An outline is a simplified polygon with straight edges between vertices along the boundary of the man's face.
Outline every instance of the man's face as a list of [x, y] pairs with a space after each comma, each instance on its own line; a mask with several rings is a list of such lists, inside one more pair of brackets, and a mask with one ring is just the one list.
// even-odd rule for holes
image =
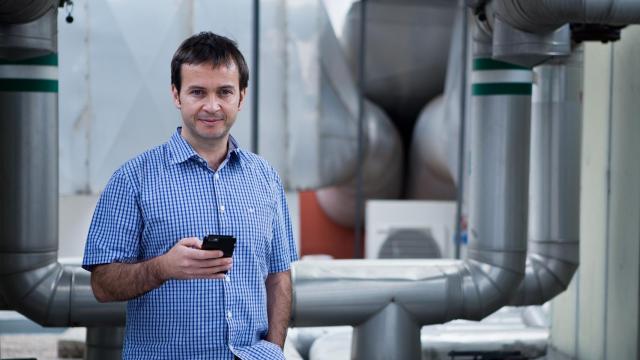
[[220, 141], [225, 141], [240, 109], [246, 92], [239, 89], [239, 73], [235, 63], [231, 62], [229, 66], [221, 65], [215, 68], [209, 63], [205, 63], [197, 65], [183, 64], [181, 68], [182, 83], [180, 93], [172, 84], [172, 91], [175, 104], [180, 110], [184, 126], [182, 130], [182, 136], [189, 141], [202, 144], [213, 143]]

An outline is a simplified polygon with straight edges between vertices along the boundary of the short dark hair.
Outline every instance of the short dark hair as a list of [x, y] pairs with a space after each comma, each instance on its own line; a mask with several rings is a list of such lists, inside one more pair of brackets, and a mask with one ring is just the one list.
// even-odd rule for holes
[[234, 41], [226, 37], [209, 32], [200, 32], [184, 40], [176, 51], [171, 62], [171, 82], [180, 93], [181, 85], [181, 68], [182, 64], [188, 64], [197, 65], [205, 63], [211, 63], [214, 68], [223, 65], [229, 66], [233, 60], [238, 69], [239, 75], [239, 87], [241, 91], [248, 87], [249, 71], [244, 58]]

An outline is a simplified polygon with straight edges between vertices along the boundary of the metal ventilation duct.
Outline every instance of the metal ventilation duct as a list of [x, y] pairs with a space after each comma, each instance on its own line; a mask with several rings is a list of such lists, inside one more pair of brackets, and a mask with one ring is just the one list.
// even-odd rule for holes
[[569, 58], [559, 58], [535, 68], [536, 80], [533, 93], [531, 148], [529, 231], [528, 260], [525, 277], [516, 295], [511, 301], [512, 305], [542, 304], [556, 296], [567, 288], [579, 262], [580, 169], [581, 155], [583, 57], [582, 47], [577, 47]]
[[[400, 195], [402, 183], [403, 157], [402, 141], [397, 131], [386, 115], [373, 103], [365, 100], [364, 129], [363, 136], [365, 140], [364, 153], [364, 160], [362, 165], [363, 179], [363, 200], [376, 199], [397, 199]], [[336, 186], [321, 189], [316, 192], [318, 202], [325, 213], [335, 222], [347, 227], [353, 227], [356, 223], [356, 197], [355, 172], [349, 181]]]
[[472, 129], [470, 240], [467, 260], [409, 261], [380, 260], [304, 261], [294, 264], [293, 271], [294, 290], [293, 323], [298, 326], [349, 325], [357, 326], [354, 333], [353, 359], [416, 358], [420, 353], [419, 329], [421, 325], [439, 323], [458, 318], [481, 319], [506, 304], [512, 297], [524, 274], [526, 254], [526, 237], [531, 89], [532, 71], [481, 57], [474, 62], [473, 109], [477, 117]]
[[635, 24], [640, 23], [640, 1], [634, 0], [493, 0], [490, 5], [497, 16], [514, 27], [528, 32], [537, 33], [552, 31], [567, 23], [588, 23], [618, 25]]
[[58, 7], [59, 0], [0, 0], [0, 24], [15, 24], [31, 22], [38, 19], [48, 12], [52, 10], [55, 12], [57, 5]]
[[[0, 152], [5, 157], [1, 163], [0, 182], [0, 226], [3, 230], [0, 239], [0, 296], [10, 308], [18, 311], [41, 325], [51, 326], [120, 325], [124, 323], [124, 303], [99, 304], [94, 297], [90, 285], [90, 274], [78, 266], [61, 265], [58, 261], [58, 108], [57, 54], [41, 57], [0, 62]], [[6, 29], [11, 33], [12, 26], [0, 26], [0, 39], [6, 39]], [[53, 22], [55, 30], [56, 15], [54, 10], [47, 14]], [[50, 38], [55, 38], [55, 32], [46, 35]], [[32, 54], [29, 49], [19, 55]]]
[[[340, 187], [335, 195], [327, 194], [327, 198], [344, 195], [348, 202], [355, 201], [347, 188], [355, 180], [358, 157], [358, 134], [359, 92], [332, 26], [322, 0], [306, 0], [289, 7], [287, 28], [290, 36], [288, 76], [288, 118], [296, 120], [289, 121], [289, 185], [298, 190], [328, 187]], [[375, 105], [365, 101], [364, 152], [364, 170], [369, 176], [378, 178], [366, 184], [371, 197], [385, 197], [386, 193], [396, 194], [399, 190], [402, 159], [400, 138], [394, 135], [395, 130], [384, 112]], [[334, 218], [339, 218], [346, 223], [354, 223], [353, 216], [341, 212], [348, 205], [332, 204], [329, 198], [327, 208], [336, 209]], [[384, 165], [390, 165], [383, 176], [380, 168]], [[390, 163], [381, 165], [380, 159]]]
[[[366, 6], [365, 81], [365, 96], [383, 108], [401, 128], [407, 127], [402, 122], [413, 123], [419, 112], [429, 100], [442, 92], [444, 86], [448, 52], [453, 23], [458, 7], [458, 1], [444, 0], [430, 0], [426, 1], [367, 1]], [[357, 1], [351, 7], [345, 20], [341, 42], [353, 73], [357, 74], [360, 37], [361, 11], [362, 1]]]
[[[18, 59], [31, 58], [48, 54], [56, 51], [57, 47], [57, 9], [51, 6], [44, 15], [30, 22], [14, 24], [4, 22], [0, 18], [0, 58], [11, 59]], [[21, 7], [22, 2], [18, 1], [10, 3], [0, 3], [0, 11], [4, 8], [4, 17], [11, 17], [11, 13], [7, 12], [6, 4], [12, 4]]]

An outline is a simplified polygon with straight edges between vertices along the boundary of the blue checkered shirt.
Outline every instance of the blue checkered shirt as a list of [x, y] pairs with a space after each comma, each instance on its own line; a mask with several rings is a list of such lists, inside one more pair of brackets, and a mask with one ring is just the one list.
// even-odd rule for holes
[[234, 235], [237, 239], [232, 268], [224, 279], [169, 280], [161, 286], [128, 302], [123, 359], [232, 359], [234, 354], [243, 359], [285, 359], [278, 345], [263, 340], [268, 329], [265, 280], [268, 274], [288, 270], [297, 257], [285, 196], [278, 174], [261, 157], [240, 148], [231, 136], [229, 142], [229, 153], [216, 172], [211, 170], [207, 164], [181, 136], [179, 127], [168, 142], [144, 153], [126, 163], [114, 173], [99, 200], [90, 227], [82, 265], [89, 271], [93, 265], [117, 262], [143, 261], [166, 253], [182, 238], [217, 234]]

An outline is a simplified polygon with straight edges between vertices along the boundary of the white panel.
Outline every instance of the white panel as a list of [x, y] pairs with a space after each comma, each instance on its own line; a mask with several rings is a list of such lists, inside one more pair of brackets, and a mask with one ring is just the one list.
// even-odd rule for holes
[[577, 307], [579, 303], [578, 296], [578, 287], [580, 276], [578, 271], [573, 277], [569, 287], [562, 293], [555, 297], [551, 303], [551, 321], [550, 332], [553, 339], [553, 347], [565, 354], [574, 356], [577, 343], [577, 324], [578, 318]]
[[127, 160], [139, 153], [166, 141], [179, 123], [179, 117], [170, 98], [170, 59], [179, 43], [189, 35], [191, 18], [190, 1], [177, 1], [171, 0], [153, 1], [149, 0], [132, 2], [97, 0], [89, 4], [89, 17], [91, 25], [89, 34], [90, 88], [92, 119], [90, 134], [90, 187], [93, 192], [100, 192], [114, 170]]
[[59, 258], [73, 258], [75, 259], [82, 258], [89, 227], [98, 198], [98, 195], [83, 195], [79, 196], [61, 196], [59, 203]]
[[[609, 102], [610, 46], [597, 43], [588, 43], [585, 47], [585, 57], [582, 150], [581, 173], [580, 252], [580, 270], [583, 275], [580, 279], [579, 294], [580, 303], [572, 306], [579, 306], [578, 353], [574, 354], [581, 359], [604, 359], [605, 286], [606, 248], [607, 241], [606, 225], [607, 183], [606, 177], [609, 117]], [[569, 350], [570, 348], [557, 343], [555, 328], [552, 332], [552, 341], [555, 346]], [[556, 311], [572, 311], [572, 307]]]
[[640, 122], [637, 117], [640, 112], [640, 75], [637, 70], [640, 56], [640, 26], [633, 26], [625, 29], [622, 34], [622, 41], [614, 45], [614, 73], [612, 105], [612, 124], [610, 173], [611, 178], [609, 239], [610, 239], [607, 287], [608, 301], [607, 312], [607, 341], [605, 359], [638, 359], [640, 355], [638, 352], [640, 283], [639, 257], [640, 253], [640, 163], [640, 143], [638, 139], [640, 132]]
[[278, 172], [285, 185], [288, 185], [288, 177], [286, 162], [286, 157], [288, 146], [287, 140], [286, 95], [285, 83], [286, 75], [286, 44], [285, 21], [285, 7], [284, 0], [261, 0], [260, 54], [259, 115], [259, 152], [261, 156], [265, 157]]
[[[252, 20], [253, 8], [251, 0], [222, 1], [194, 0], [193, 5], [193, 32], [210, 31], [228, 37], [236, 42], [246, 61], [251, 72], [252, 66], [252, 37], [253, 25]], [[251, 135], [252, 127], [251, 123], [252, 77], [250, 73], [247, 97], [231, 132], [244, 149], [251, 150]]]
[[87, 37], [88, 33], [87, 2], [77, 2], [73, 14], [75, 21], [70, 25], [63, 19], [67, 16], [63, 10], [58, 13], [58, 42], [59, 64], [59, 189], [61, 194], [74, 194], [88, 191], [88, 138], [90, 119], [88, 83], [89, 62], [88, 58]]
[[391, 231], [398, 229], [414, 228], [419, 229], [432, 228], [432, 233], [439, 246], [444, 258], [453, 257], [454, 249], [453, 241], [455, 229], [454, 224], [456, 207], [456, 203], [452, 201], [423, 201], [407, 200], [403, 201], [381, 200], [371, 200], [366, 202], [366, 218], [365, 259], [377, 258], [379, 249]]

